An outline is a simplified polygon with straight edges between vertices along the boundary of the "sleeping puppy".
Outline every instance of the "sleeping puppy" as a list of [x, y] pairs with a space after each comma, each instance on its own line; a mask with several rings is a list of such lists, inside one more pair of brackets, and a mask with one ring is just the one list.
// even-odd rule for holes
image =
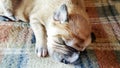
[[38, 57], [46, 57], [48, 54], [56, 60], [67, 64], [70, 63], [75, 63], [79, 57], [80, 51], [84, 51], [87, 46], [91, 43], [91, 25], [88, 18], [87, 14], [86, 14], [83, 0], [1, 0], [2, 5], [1, 7], [5, 10], [3, 10], [5, 14], [4, 15], [9, 17], [10, 19], [12, 16], [14, 21], [14, 17], [26, 22], [29, 22], [34, 33], [36, 38], [35, 51]]

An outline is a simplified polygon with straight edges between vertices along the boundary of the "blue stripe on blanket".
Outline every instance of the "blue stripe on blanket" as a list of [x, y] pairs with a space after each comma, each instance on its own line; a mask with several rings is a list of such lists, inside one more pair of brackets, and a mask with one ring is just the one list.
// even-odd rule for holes
[[21, 50], [21, 54], [18, 56], [17, 67], [18, 68], [23, 68], [24, 67], [25, 68], [27, 63], [29, 59], [27, 53], [26, 55], [24, 50]]
[[79, 64], [75, 65], [75, 68], [99, 68], [98, 64], [97, 63], [96, 64], [97, 60], [93, 51], [89, 50], [85, 50], [84, 52], [81, 52], [80, 57]]
[[0, 68], [2, 67], [3, 68], [26, 68], [28, 60], [29, 60], [29, 56], [28, 58], [29, 55], [26, 54], [25, 48], [17, 51], [16, 52], [16, 48], [15, 50], [11, 49], [10, 51], [12, 51], [8, 53], [10, 54], [5, 54], [3, 59], [2, 60], [1, 65], [0, 63]]

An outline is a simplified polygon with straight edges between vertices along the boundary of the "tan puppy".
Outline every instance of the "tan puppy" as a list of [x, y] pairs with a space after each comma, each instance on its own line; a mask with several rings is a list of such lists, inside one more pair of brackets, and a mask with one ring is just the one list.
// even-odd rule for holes
[[[84, 50], [91, 42], [91, 25], [89, 22], [87, 14], [86, 14], [83, 0], [1, 0], [2, 6], [7, 17], [10, 13], [10, 16], [14, 15], [15, 17], [27, 22], [30, 22], [31, 28], [33, 29], [36, 39], [36, 43], [35, 50], [38, 57], [46, 57], [49, 51], [49, 55], [53, 57], [54, 59], [64, 63], [74, 63], [79, 57], [79, 52]], [[6, 6], [9, 6], [7, 9]]]

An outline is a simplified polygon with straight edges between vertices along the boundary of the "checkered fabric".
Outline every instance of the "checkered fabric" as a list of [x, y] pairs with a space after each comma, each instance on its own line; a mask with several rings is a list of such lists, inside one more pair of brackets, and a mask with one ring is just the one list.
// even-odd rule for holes
[[72, 65], [66, 65], [55, 61], [49, 58], [37, 58], [35, 54], [34, 53], [34, 43], [31, 43], [35, 40], [31, 38], [33, 33], [28, 23], [12, 22], [1, 22], [0, 25], [0, 68], [120, 68], [120, 0], [85, 0], [86, 10], [90, 19], [90, 21], [92, 24], [92, 30], [96, 36], [96, 41], [89, 46], [84, 52], [81, 52], [79, 63], [81, 63], [74, 66]]

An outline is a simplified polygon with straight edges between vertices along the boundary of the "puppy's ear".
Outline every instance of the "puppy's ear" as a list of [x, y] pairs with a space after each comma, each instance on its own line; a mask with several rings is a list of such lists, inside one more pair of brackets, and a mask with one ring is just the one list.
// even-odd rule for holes
[[64, 3], [63, 5], [61, 5], [59, 9], [55, 12], [53, 16], [54, 20], [59, 21], [62, 23], [66, 22], [68, 18], [68, 12], [67, 7]]
[[96, 37], [94, 33], [92, 31], [91, 35], [92, 43], [96, 40]]

